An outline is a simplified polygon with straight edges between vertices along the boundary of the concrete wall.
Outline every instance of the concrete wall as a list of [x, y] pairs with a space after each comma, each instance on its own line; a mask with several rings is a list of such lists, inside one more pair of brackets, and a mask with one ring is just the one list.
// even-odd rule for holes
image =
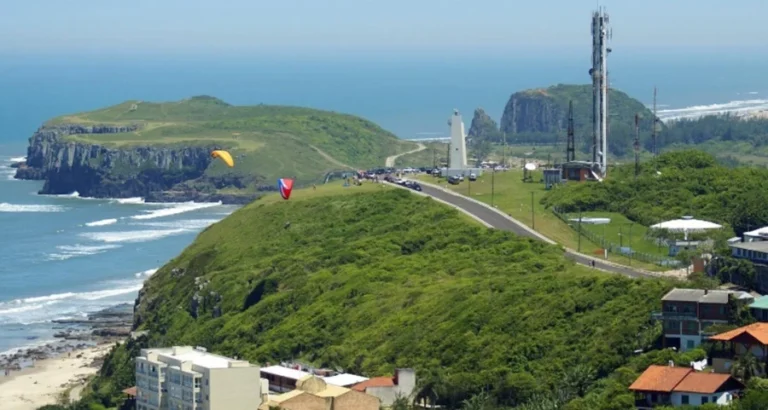
[[[280, 408], [284, 410], [330, 410], [329, 405], [323, 398], [307, 393], [304, 393], [280, 403]], [[330, 398], [327, 399], [330, 403]]]
[[380, 401], [378, 398], [366, 393], [362, 393], [352, 390], [338, 397], [334, 398], [333, 410], [379, 410], [380, 406]]
[[674, 406], [682, 406], [682, 396], [687, 395], [689, 400], [688, 404], [695, 406], [698, 406], [702, 404], [702, 397], [708, 397], [708, 403], [716, 402], [719, 405], [724, 405], [730, 403], [732, 400], [734, 392], [726, 392], [702, 395], [704, 394], [672, 392], [671, 401]]
[[400, 396], [411, 399], [416, 386], [416, 377], [415, 372], [411, 369], [396, 369], [398, 381], [394, 387], [369, 387], [366, 389], [366, 393], [378, 397], [381, 401], [381, 406], [391, 406], [394, 401]]
[[[261, 389], [260, 368], [255, 366], [253, 367], [244, 367], [213, 369], [209, 370], [210, 384], [208, 389], [209, 401], [203, 400], [204, 409], [211, 410], [227, 409], [228, 410], [252, 410], [258, 408], [261, 403]], [[201, 391], [206, 390], [203, 384]]]

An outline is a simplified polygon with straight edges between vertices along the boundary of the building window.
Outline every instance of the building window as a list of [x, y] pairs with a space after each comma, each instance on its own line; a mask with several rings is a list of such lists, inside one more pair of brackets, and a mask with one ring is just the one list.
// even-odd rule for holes
[[197, 376], [194, 380], [194, 387], [195, 389], [199, 389], [201, 384], [201, 379], [198, 377]]
[[681, 403], [684, 405], [688, 405], [689, 403], [689, 396], [687, 395], [682, 395], [681, 398]]
[[709, 402], [708, 397], [704, 396], [702, 396], [701, 399], [701, 404], [707, 404]]
[[717, 402], [717, 396], [712, 396], [712, 402], [715, 403]]
[[687, 345], [687, 349], [693, 349], [695, 346], [695, 342], [692, 340], [687, 340], [686, 345]]

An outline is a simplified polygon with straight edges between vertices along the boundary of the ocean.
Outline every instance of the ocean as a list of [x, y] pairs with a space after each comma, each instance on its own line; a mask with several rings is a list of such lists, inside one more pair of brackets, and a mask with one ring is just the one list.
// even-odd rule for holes
[[[37, 196], [42, 182], [13, 180], [10, 163], [25, 155], [26, 140], [38, 126], [53, 116], [103, 107], [129, 99], [168, 101], [205, 93], [235, 104], [278, 104], [299, 105], [356, 114], [374, 121], [403, 138], [409, 139], [447, 135], [446, 121], [455, 107], [463, 112], [467, 129], [473, 109], [483, 106], [497, 121], [511, 92], [559, 83], [586, 83], [589, 55], [537, 56], [492, 55], [460, 57], [441, 55], [401, 58], [390, 56], [367, 59], [359, 56], [333, 57], [321, 61], [307, 58], [256, 56], [175, 58], [159, 56], [149, 58], [88, 56], [0, 56], [0, 228], [0, 352], [48, 342], [54, 333], [50, 320], [80, 316], [123, 302], [132, 302], [145, 279], [186, 247], [203, 228], [225, 217], [236, 208], [214, 204], [144, 204], [140, 199], [100, 200], [79, 198], [76, 193], [66, 196]], [[768, 58], [714, 60], [705, 54], [665, 54], [663, 58], [641, 53], [623, 53], [618, 49], [610, 56], [611, 84], [650, 105], [654, 86], [658, 87], [658, 104], [661, 118], [678, 118], [725, 111], [768, 108]]]

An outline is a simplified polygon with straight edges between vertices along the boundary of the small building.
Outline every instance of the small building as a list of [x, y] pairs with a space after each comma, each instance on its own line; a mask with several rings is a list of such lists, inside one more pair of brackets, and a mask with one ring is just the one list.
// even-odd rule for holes
[[762, 363], [768, 363], [768, 323], [758, 322], [726, 332], [711, 336], [710, 340], [714, 342], [719, 342], [715, 353], [713, 353], [712, 366], [717, 373], [729, 373], [740, 356], [750, 352]]
[[322, 378], [311, 375], [306, 375], [297, 381], [296, 389], [289, 392], [270, 397], [257, 409], [262, 410], [268, 410], [273, 407], [278, 407], [284, 410], [380, 410], [380, 402], [378, 398], [371, 395], [354, 390], [326, 383]]
[[693, 369], [680, 367], [652, 365], [641, 374], [629, 388], [637, 396], [636, 407], [640, 409], [651, 409], [655, 406], [662, 405], [682, 406], [684, 405], [699, 406], [704, 404], [713, 403], [720, 405], [730, 404], [733, 400], [734, 396], [738, 396], [745, 386], [740, 382], [728, 374], [722, 374], [703, 372], [697, 372]]
[[548, 190], [555, 186], [556, 186], [564, 182], [562, 177], [562, 173], [561, 169], [544, 169], [543, 172], [545, 187]]
[[137, 388], [136, 395], [136, 410], [184, 409], [215, 410], [221, 409], [236, 410], [251, 410], [261, 403], [262, 395], [259, 368], [245, 361], [233, 359], [209, 353], [205, 349], [186, 346], [168, 348], [142, 349], [140, 355], [135, 359]]
[[731, 307], [729, 303], [732, 298], [739, 303], [749, 304], [755, 299], [750, 294], [742, 291], [694, 289], [686, 289], [674, 288], [662, 297], [662, 311], [652, 313], [653, 319], [662, 321], [664, 334], [663, 345], [667, 347], [676, 347], [682, 351], [686, 351], [698, 347], [706, 337], [705, 329], [715, 324], [727, 324], [731, 313]]
[[736, 258], [749, 260], [754, 263], [768, 263], [768, 241], [761, 241], [739, 242], [728, 245], [731, 247], [732, 256]]
[[319, 377], [329, 384], [342, 387], [350, 387], [361, 382], [368, 380], [368, 378], [348, 373], [339, 373], [323, 369], [311, 369], [295, 364], [290, 367], [279, 365], [273, 365], [261, 368], [261, 377], [267, 380], [269, 384], [269, 390], [273, 392], [287, 392], [296, 389], [298, 381], [308, 375], [314, 375]]
[[750, 311], [752, 315], [757, 321], [762, 322], [768, 322], [768, 296], [762, 296], [757, 298], [749, 305]]
[[375, 396], [380, 399], [382, 406], [387, 407], [391, 406], [398, 397], [412, 398], [416, 388], [416, 379], [415, 370], [411, 369], [396, 369], [393, 377], [376, 377], [355, 385], [351, 389]]
[[744, 232], [743, 237], [744, 242], [755, 242], [764, 241], [768, 240], [768, 227], [762, 227], [755, 230]]
[[569, 162], [566, 162], [561, 165], [562, 177], [563, 180], [572, 181], [597, 181], [599, 179], [593, 170], [594, 164], [590, 162], [582, 161], [573, 161]]

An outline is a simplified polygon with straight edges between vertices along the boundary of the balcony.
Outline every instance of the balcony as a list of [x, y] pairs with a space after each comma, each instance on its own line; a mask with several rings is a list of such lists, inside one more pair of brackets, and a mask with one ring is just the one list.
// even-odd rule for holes
[[655, 320], [680, 320], [678, 321], [697, 319], [697, 315], [696, 312], [671, 312], [666, 311], [662, 312], [653, 312], [651, 316]]

